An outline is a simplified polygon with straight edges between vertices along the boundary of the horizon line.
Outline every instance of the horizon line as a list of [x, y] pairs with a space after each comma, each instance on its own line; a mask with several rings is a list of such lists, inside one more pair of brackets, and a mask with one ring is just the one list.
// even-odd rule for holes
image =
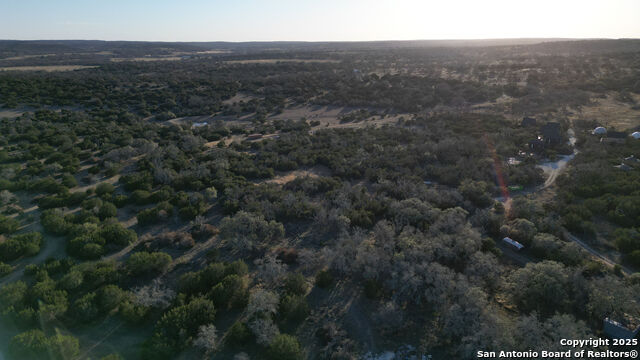
[[226, 40], [206, 40], [202, 41], [192, 40], [131, 40], [115, 39], [111, 40], [99, 39], [86, 39], [76, 38], [54, 39], [40, 38], [42, 39], [0, 39], [0, 41], [22, 41], [26, 42], [31, 41], [90, 41], [113, 42], [142, 42], [165, 43], [260, 43], [358, 43], [393, 42], [408, 42], [431, 41], [488, 41], [511, 40], [557, 40], [561, 41], [566, 40], [570, 41], [607, 40], [640, 40], [640, 38], [626, 37], [615, 38], [613, 37], [523, 37], [500, 37], [498, 38], [445, 38], [423, 39], [390, 39], [368, 40], [244, 40], [240, 41]]

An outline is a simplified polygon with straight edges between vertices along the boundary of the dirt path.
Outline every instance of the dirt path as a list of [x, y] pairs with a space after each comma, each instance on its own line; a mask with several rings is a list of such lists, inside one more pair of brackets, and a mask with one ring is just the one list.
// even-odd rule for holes
[[[575, 147], [576, 137], [573, 129], [568, 129], [569, 143], [574, 149], [571, 155], [562, 156], [561, 159], [554, 162], [550, 162], [539, 165], [548, 176], [544, 184], [533, 192], [535, 194], [540, 194], [544, 190], [548, 188], [554, 184], [558, 177], [566, 168], [568, 164], [579, 152]], [[630, 274], [634, 272], [626, 267], [610, 259], [602, 253], [594, 249], [576, 236], [564, 229], [564, 234], [566, 238], [576, 243], [598, 260], [611, 267], [620, 266], [625, 274]]]
[[[559, 160], [552, 162], [548, 162], [538, 165], [547, 176], [544, 184], [533, 189], [523, 192], [525, 194], [532, 194], [539, 197], [553, 185], [554, 185], [559, 175], [567, 168], [568, 164], [579, 152], [575, 147], [576, 137], [573, 129], [568, 129], [569, 143], [574, 149], [572, 154], [562, 156]], [[610, 259], [605, 255], [592, 248], [579, 238], [565, 230], [563, 231], [566, 238], [576, 243], [598, 260], [611, 267], [620, 266], [625, 274], [632, 274], [632, 270]], [[531, 259], [510, 249], [499, 246], [503, 251], [504, 254], [516, 263], [522, 266], [531, 261]], [[501, 197], [495, 199], [502, 202], [507, 212], [510, 207], [512, 198], [505, 199]]]
[[565, 155], [561, 156], [559, 160], [552, 162], [546, 162], [537, 166], [543, 170], [543, 172], [548, 176], [545, 182], [537, 191], [545, 189], [553, 185], [558, 177], [566, 168], [569, 162], [577, 155], [578, 151], [575, 147], [576, 138], [575, 133], [573, 129], [569, 129], [567, 133], [569, 137], [569, 142], [573, 149], [573, 153], [569, 155]]
[[594, 249], [587, 244], [582, 240], [565, 230], [564, 233], [565, 237], [576, 243], [580, 246], [587, 251], [601, 262], [611, 267], [615, 267], [618, 264], [621, 268], [623, 273], [627, 275], [634, 273], [634, 271], [625, 266], [614, 261], [610, 259], [603, 254]]

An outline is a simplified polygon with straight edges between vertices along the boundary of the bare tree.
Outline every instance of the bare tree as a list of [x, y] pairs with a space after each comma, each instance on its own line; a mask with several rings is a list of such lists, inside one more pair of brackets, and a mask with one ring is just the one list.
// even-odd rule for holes
[[198, 334], [193, 344], [198, 347], [204, 349], [206, 353], [210, 353], [216, 349], [218, 345], [218, 338], [217, 331], [216, 327], [212, 324], [202, 325], [199, 327]]
[[259, 318], [250, 322], [248, 325], [256, 337], [256, 342], [261, 345], [268, 346], [279, 333], [279, 330], [276, 324], [270, 319], [265, 319]]
[[240, 353], [234, 355], [234, 356], [233, 360], [250, 360], [250, 358], [248, 354], [244, 352], [240, 352]]
[[254, 264], [255, 263], [257, 267], [257, 274], [262, 283], [270, 287], [277, 286], [280, 280], [286, 273], [287, 265], [283, 263], [273, 255], [269, 254], [263, 258], [255, 260]]
[[171, 302], [175, 297], [175, 292], [169, 288], [162, 285], [162, 281], [159, 279], [155, 279], [148, 285], [134, 289], [133, 288], [134, 301], [136, 304], [148, 307], [155, 307], [163, 309], [169, 306]]
[[248, 316], [251, 317], [257, 315], [268, 315], [270, 316], [276, 314], [278, 307], [279, 301], [279, 297], [276, 293], [266, 290], [260, 288], [255, 290], [250, 294], [247, 309]]

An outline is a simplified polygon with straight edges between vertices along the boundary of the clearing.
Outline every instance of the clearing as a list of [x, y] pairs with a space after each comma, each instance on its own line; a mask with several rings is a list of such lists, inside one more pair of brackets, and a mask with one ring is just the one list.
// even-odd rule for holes
[[[580, 111], [582, 119], [592, 119], [597, 121], [606, 127], [614, 127], [619, 130], [629, 129], [640, 124], [640, 110], [635, 110], [633, 105], [619, 101], [615, 97], [616, 93], [608, 93], [606, 98], [596, 98], [592, 99], [593, 103], [582, 107]], [[634, 99], [636, 103], [640, 103], [640, 95], [631, 93], [630, 96]]]

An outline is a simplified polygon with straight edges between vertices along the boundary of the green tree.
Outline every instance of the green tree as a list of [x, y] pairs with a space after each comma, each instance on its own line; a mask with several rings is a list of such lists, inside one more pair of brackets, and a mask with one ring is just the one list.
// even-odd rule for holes
[[14, 232], [18, 230], [20, 223], [16, 220], [12, 218], [7, 217], [3, 215], [0, 215], [0, 234], [9, 234]]
[[105, 218], [116, 217], [117, 215], [117, 209], [115, 205], [109, 202], [104, 202], [102, 206], [99, 208], [98, 215], [102, 220], [107, 219]]
[[96, 194], [101, 197], [104, 195], [113, 193], [115, 191], [115, 187], [111, 184], [106, 182], [103, 182], [96, 186], [95, 191]]
[[290, 335], [285, 334], [277, 335], [269, 347], [267, 354], [269, 359], [276, 360], [298, 360], [302, 359], [304, 354], [300, 345], [297, 339]]
[[159, 252], [150, 253], [145, 251], [132, 254], [125, 262], [126, 269], [133, 275], [146, 275], [154, 273], [160, 273], [164, 271], [172, 261], [171, 256], [165, 253]]

